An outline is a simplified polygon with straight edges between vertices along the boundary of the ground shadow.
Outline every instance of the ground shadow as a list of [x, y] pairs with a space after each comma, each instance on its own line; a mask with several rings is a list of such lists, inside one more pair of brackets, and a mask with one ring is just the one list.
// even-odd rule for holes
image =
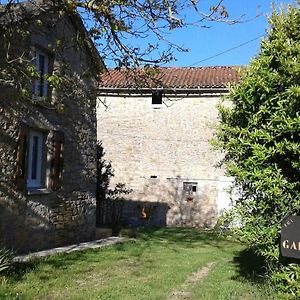
[[[150, 228], [140, 227], [136, 229], [136, 240], [133, 244], [129, 242], [124, 244], [115, 245], [113, 249], [114, 251], [128, 253], [130, 256], [141, 257], [146, 250], [151, 246], [160, 244], [161, 241], [165, 247], [172, 248], [175, 252], [184, 247], [191, 248], [212, 246], [220, 250], [227, 248], [232, 242], [228, 241], [217, 234], [213, 232], [209, 232], [193, 228]], [[28, 273], [35, 272], [41, 281], [47, 281], [51, 275], [49, 268], [45, 268], [45, 272], [43, 267], [48, 266], [56, 270], [61, 270], [66, 271], [75, 264], [84, 262], [93, 264], [102, 262], [107, 254], [108, 253], [99, 249], [91, 249], [83, 251], [77, 251], [70, 253], [62, 253], [40, 259], [37, 258], [27, 262], [17, 262], [13, 271], [9, 274], [10, 280], [17, 282], [22, 281]], [[127, 233], [132, 229], [126, 229]], [[44, 270], [41, 272], [38, 270]]]
[[232, 279], [239, 280], [247, 280], [257, 284], [257, 283], [261, 283], [261, 284], [265, 282], [266, 266], [265, 262], [262, 256], [257, 255], [252, 249], [247, 248], [245, 250], [238, 252], [234, 258], [233, 263], [236, 265], [238, 274]]
[[[63, 270], [67, 270], [71, 266], [79, 262], [83, 262], [83, 261], [92, 263], [101, 260], [101, 255], [94, 256], [90, 254], [94, 252], [99, 252], [99, 249], [89, 249], [85, 251], [76, 251], [69, 253], [61, 253], [50, 256], [43, 258], [32, 258], [31, 260], [24, 262], [15, 262], [11, 270], [5, 274], [11, 281], [16, 282], [22, 281], [28, 273], [37, 272], [41, 267], [46, 266], [52, 267], [56, 270], [62, 269]], [[41, 281], [47, 281], [49, 277], [42, 273], [39, 276]]]
[[35, 260], [31, 260], [33, 261], [23, 262], [15, 262], [12, 269], [5, 273], [3, 274], [9, 277], [13, 282], [21, 281], [26, 274], [32, 272], [34, 272], [37, 268], [40, 262], [41, 261]]
[[117, 183], [113, 189], [110, 185], [111, 178], [114, 177], [114, 172], [110, 161], [108, 161], [103, 157], [106, 155], [101, 141], [97, 143], [97, 190], [96, 197], [97, 201], [96, 210], [96, 223], [97, 227], [109, 227], [113, 229], [113, 234], [116, 235], [122, 227], [132, 228], [143, 227], [165, 227], [167, 223], [167, 213], [169, 208], [167, 203], [146, 201], [135, 201], [130, 199], [128, 195], [133, 191], [128, 188], [122, 183]]

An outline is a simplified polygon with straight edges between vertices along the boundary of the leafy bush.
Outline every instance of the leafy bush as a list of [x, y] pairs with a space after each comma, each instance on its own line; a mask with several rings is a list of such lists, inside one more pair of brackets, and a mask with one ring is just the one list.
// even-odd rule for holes
[[12, 251], [5, 249], [1, 249], [0, 247], [0, 274], [8, 271], [13, 267], [14, 261], [13, 262], [14, 255]]
[[281, 283], [285, 282], [287, 286], [285, 292], [290, 293], [291, 297], [300, 293], [300, 284], [293, 284], [299, 280], [299, 268], [280, 260], [279, 249], [281, 222], [287, 215], [298, 215], [300, 211], [300, 84], [300, 8], [289, 6], [286, 12], [282, 11], [278, 14], [275, 10], [269, 21], [270, 25], [267, 38], [262, 41], [260, 53], [242, 73], [241, 82], [232, 88], [228, 98], [232, 104], [220, 106], [220, 112], [221, 124], [218, 131], [218, 145], [225, 150], [226, 154], [224, 161], [227, 167], [228, 174], [235, 177], [239, 198], [235, 203], [234, 214], [242, 225], [235, 229], [241, 237], [248, 241], [251, 248], [266, 260], [270, 273], [276, 270], [276, 275], [271, 277], [281, 291]]
[[288, 298], [293, 299], [300, 299], [300, 266], [296, 264], [290, 264], [288, 265], [283, 267], [278, 271], [272, 275], [272, 280], [275, 284], [277, 289], [280, 293], [284, 295], [289, 294]]

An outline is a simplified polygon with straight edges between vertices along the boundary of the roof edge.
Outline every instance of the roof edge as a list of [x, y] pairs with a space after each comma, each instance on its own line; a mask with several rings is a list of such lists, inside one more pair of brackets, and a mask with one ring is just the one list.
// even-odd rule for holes
[[202, 94], [207, 93], [214, 94], [227, 93], [229, 92], [229, 88], [225, 87], [214, 87], [192, 88], [140, 88], [115, 88], [111, 87], [111, 88], [102, 87], [98, 90], [100, 94], [112, 94], [114, 95], [119, 93], [130, 94], [150, 94], [154, 91], [160, 90], [161, 91], [168, 94]]
[[98, 77], [99, 73], [103, 73], [103, 71], [108, 72], [108, 70], [105, 65], [94, 43], [89, 36], [86, 27], [85, 27], [81, 18], [78, 14], [70, 14], [69, 16], [74, 27], [77, 28], [84, 37], [85, 38], [85, 42], [84, 42], [86, 49], [90, 55], [92, 59], [94, 59], [93, 63], [97, 64], [96, 65], [95, 76]]

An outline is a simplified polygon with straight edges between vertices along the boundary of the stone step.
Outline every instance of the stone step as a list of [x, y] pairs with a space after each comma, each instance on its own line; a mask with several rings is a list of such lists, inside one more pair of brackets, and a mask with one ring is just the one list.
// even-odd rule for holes
[[16, 256], [13, 261], [22, 262], [28, 261], [34, 258], [42, 258], [51, 255], [61, 253], [68, 253], [76, 251], [80, 251], [90, 249], [95, 249], [100, 248], [106, 246], [111, 246], [111, 245], [124, 243], [129, 241], [133, 241], [135, 240], [119, 237], [108, 237], [110, 238], [95, 240], [96, 241], [85, 242], [77, 244], [70, 245], [62, 247], [59, 247], [41, 251], [28, 254], [24, 255]]
[[96, 228], [95, 238], [96, 240], [101, 239], [103, 239], [108, 238], [112, 236], [112, 229], [108, 228]]

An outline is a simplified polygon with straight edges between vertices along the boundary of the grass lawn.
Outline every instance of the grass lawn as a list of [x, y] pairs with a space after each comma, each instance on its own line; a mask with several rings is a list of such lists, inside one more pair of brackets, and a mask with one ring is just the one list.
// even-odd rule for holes
[[277, 299], [275, 294], [269, 291], [268, 287], [259, 281], [259, 277], [252, 276], [252, 268], [258, 269], [259, 263], [251, 254], [244, 250], [244, 246], [239, 243], [221, 238], [214, 234], [194, 229], [157, 229], [138, 231], [137, 241], [94, 250], [54, 255], [43, 260], [20, 265], [17, 273], [7, 277], [0, 277], [0, 299], [31, 299], [118, 299], [122, 300], [163, 299], [247, 299]]

